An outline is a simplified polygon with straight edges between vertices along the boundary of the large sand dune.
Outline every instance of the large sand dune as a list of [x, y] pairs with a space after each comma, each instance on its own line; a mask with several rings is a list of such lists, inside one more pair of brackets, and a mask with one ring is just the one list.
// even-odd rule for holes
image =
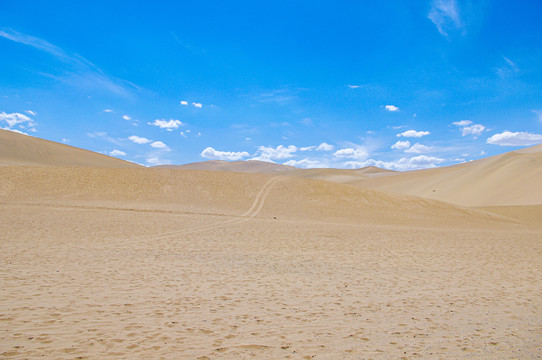
[[4, 165], [17, 166], [84, 166], [107, 167], [142, 167], [136, 164], [94, 152], [38, 138], [0, 129], [0, 166]]
[[[173, 169], [41, 166], [0, 166], [0, 358], [102, 359], [106, 358], [223, 359], [498, 358], [539, 358], [542, 317], [542, 277], [542, 225], [539, 206], [467, 208], [427, 198], [381, 192], [350, 185], [350, 172], [327, 170], [274, 172], [266, 174]], [[353, 176], [366, 181], [376, 180], [374, 168]], [[381, 175], [382, 180], [400, 175]]]
[[364, 179], [356, 184], [365, 187], [385, 191], [420, 196], [466, 206], [496, 206], [519, 205], [542, 205], [542, 144], [536, 146], [454, 166], [400, 173], [395, 173], [390, 176]]

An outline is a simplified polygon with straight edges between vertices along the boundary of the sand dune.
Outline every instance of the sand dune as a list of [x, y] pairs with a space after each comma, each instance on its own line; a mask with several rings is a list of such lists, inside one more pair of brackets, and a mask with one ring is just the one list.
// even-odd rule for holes
[[209, 161], [199, 162], [182, 165], [160, 165], [155, 168], [162, 168], [186, 170], [200, 170], [223, 171], [243, 172], [250, 173], [271, 173], [295, 170], [295, 167], [279, 164], [254, 160], [240, 161], [232, 161], [232, 162], [220, 160], [211, 160]]
[[[492, 358], [540, 358], [541, 294], [542, 290], [541, 206], [521, 206], [468, 208], [426, 198], [370, 190], [349, 183], [393, 179], [407, 174], [387, 175], [378, 171], [298, 170], [258, 173], [147, 168], [100, 167], [0, 166], [0, 271], [0, 358], [102, 359], [151, 358], [176, 359], [229, 359]], [[27, 162], [58, 161], [54, 156], [30, 154]], [[64, 148], [67, 157], [87, 157], [87, 153]], [[514, 161], [504, 162], [510, 171], [520, 169], [525, 159], [514, 165]], [[498, 162], [495, 173], [504, 179]], [[24, 151], [17, 154], [17, 162], [24, 158]], [[521, 154], [538, 154], [532, 148]]]
[[20, 134], [5, 130], [0, 130], [0, 166], [4, 165], [15, 166], [84, 166], [107, 167], [142, 167], [139, 165], [119, 159], [94, 152], [30, 136]]
[[466, 206], [496, 206], [519, 205], [542, 205], [542, 188], [540, 179], [542, 179], [542, 144], [536, 146], [454, 166], [400, 173], [395, 173], [389, 176], [363, 180], [355, 184], [368, 188], [391, 192], [420, 196]]

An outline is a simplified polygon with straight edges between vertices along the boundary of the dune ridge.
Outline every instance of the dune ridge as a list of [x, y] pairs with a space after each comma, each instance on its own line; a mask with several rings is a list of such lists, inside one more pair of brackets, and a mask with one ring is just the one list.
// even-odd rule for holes
[[143, 166], [126, 161], [94, 152], [47, 140], [0, 129], [0, 166], [83, 166], [106, 167], [125, 167], [134, 168]]

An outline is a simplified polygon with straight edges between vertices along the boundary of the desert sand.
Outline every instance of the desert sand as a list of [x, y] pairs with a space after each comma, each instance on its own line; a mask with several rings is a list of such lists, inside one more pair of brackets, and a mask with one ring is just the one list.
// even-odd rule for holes
[[[412, 195], [371, 190], [347, 178], [348, 172], [329, 170], [334, 181], [322, 180], [322, 170], [260, 173], [144, 168], [108, 158], [101, 167], [99, 159], [85, 152], [87, 166], [68, 166], [44, 155], [36, 161], [21, 147], [21, 153], [10, 152], [10, 166], [0, 166], [0, 276], [2, 287], [0, 301], [0, 357], [8, 359], [39, 358], [62, 359], [144, 358], [185, 359], [371, 359], [422, 358], [529, 359], [542, 357], [542, 213], [540, 203], [525, 204], [527, 196], [517, 196], [518, 204], [493, 204], [481, 201], [470, 207]], [[542, 188], [526, 180], [517, 192], [526, 191], [539, 200]], [[361, 171], [359, 181], [376, 181], [377, 170]], [[39, 142], [40, 153], [59, 144]], [[391, 173], [377, 177], [388, 178], [408, 175]], [[69, 156], [78, 161], [79, 152]], [[536, 160], [530, 167], [542, 167]]]

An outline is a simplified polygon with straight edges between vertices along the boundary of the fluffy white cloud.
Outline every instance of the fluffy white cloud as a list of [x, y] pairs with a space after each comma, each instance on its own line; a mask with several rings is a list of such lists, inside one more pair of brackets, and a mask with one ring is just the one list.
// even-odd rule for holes
[[115, 149], [115, 150], [109, 152], [109, 155], [112, 156], [125, 156], [126, 154], [125, 152], [118, 150]]
[[146, 144], [151, 142], [153, 141], [143, 137], [139, 137], [134, 135], [127, 138], [131, 141], [137, 144]]
[[462, 136], [471, 135], [475, 136], [476, 137], [480, 135], [486, 129], [484, 125], [478, 124], [473, 124], [473, 122], [469, 120], [462, 120], [460, 121], [451, 123], [454, 125], [462, 128]]
[[413, 170], [436, 167], [440, 163], [444, 162], [445, 160], [440, 158], [423, 155], [413, 157], [409, 158], [404, 157], [396, 161], [391, 161], [387, 162], [378, 160], [371, 159], [361, 162], [348, 162], [344, 163], [344, 167], [356, 168], [360, 168], [370, 166], [374, 166], [391, 170], [404, 171]]
[[487, 143], [492, 144], [504, 146], [526, 146], [535, 145], [542, 142], [542, 134], [534, 134], [526, 132], [515, 132], [506, 131], [494, 135], [487, 139]]
[[256, 157], [252, 158], [252, 160], [258, 160], [263, 161], [274, 162], [272, 160], [286, 159], [294, 156], [294, 153], [298, 151], [298, 149], [295, 145], [290, 145], [286, 147], [282, 145], [280, 145], [275, 148], [271, 147], [261, 146], [258, 147], [259, 155]]
[[459, 9], [455, 0], [433, 0], [431, 8], [428, 17], [436, 26], [440, 34], [444, 36], [448, 36], [448, 31], [457, 29], [461, 29], [463, 25], [459, 13]]
[[328, 166], [327, 165], [317, 160], [312, 160], [305, 158], [306, 159], [298, 160], [290, 160], [284, 163], [284, 165], [287, 165], [302, 168], [325, 168]]
[[168, 148], [166, 144], [161, 141], [155, 141], [150, 144], [151, 147], [159, 149], [164, 149]]
[[187, 106], [188, 104], [188, 102], [186, 101], [180, 101], [180, 104], [184, 106]]
[[242, 152], [234, 152], [218, 151], [211, 147], [206, 147], [208, 148], [204, 149], [200, 155], [205, 158], [213, 160], [225, 160], [234, 161], [239, 160], [250, 155], [249, 153], [244, 151]]
[[407, 140], [408, 141], [398, 141], [390, 147], [392, 148], [390, 149], [402, 150], [407, 149], [410, 147], [411, 143]]
[[462, 130], [462, 136], [470, 135], [474, 135], [476, 137], [479, 135], [486, 129], [485, 126], [484, 126], [480, 124], [473, 124], [475, 125], [464, 127]]
[[150, 125], [156, 126], [162, 129], [166, 129], [168, 131], [172, 131], [180, 126], [184, 126], [184, 125], [181, 121], [173, 119], [171, 119], [168, 121], [164, 119], [157, 119], [152, 123], [147, 123]]
[[303, 151], [312, 151], [316, 149], [316, 146], [309, 146], [307, 147], [302, 147], [298, 150]]
[[202, 104], [200, 103], [193, 102], [192, 104], [193, 106], [198, 108], [202, 108]]
[[330, 151], [334, 150], [334, 146], [326, 143], [322, 143], [315, 149], [318, 151]]
[[349, 158], [359, 160], [363, 160], [367, 158], [368, 157], [368, 153], [365, 149], [361, 147], [356, 147], [358, 148], [346, 148], [337, 150], [334, 154], [337, 158]]
[[405, 154], [406, 153], [420, 154], [429, 152], [432, 148], [422, 144], [418, 143], [415, 144], [410, 147], [410, 148], [405, 150]]
[[408, 130], [404, 132], [396, 135], [398, 136], [396, 137], [402, 137], [400, 136], [407, 137], [417, 137], [417, 138], [428, 135], [431, 133], [428, 131], [422, 131]]
[[399, 108], [397, 106], [391, 105], [385, 105], [385, 109], [390, 112], [395, 112], [399, 111]]
[[128, 115], [124, 115], [121, 117], [125, 120], [131, 120], [132, 118]]
[[0, 122], [6, 122], [8, 129], [12, 129], [13, 127], [18, 126], [22, 128], [27, 128], [31, 131], [35, 131], [34, 127], [35, 125], [34, 120], [29, 117], [23, 114], [19, 113], [10, 113], [0, 112]]

